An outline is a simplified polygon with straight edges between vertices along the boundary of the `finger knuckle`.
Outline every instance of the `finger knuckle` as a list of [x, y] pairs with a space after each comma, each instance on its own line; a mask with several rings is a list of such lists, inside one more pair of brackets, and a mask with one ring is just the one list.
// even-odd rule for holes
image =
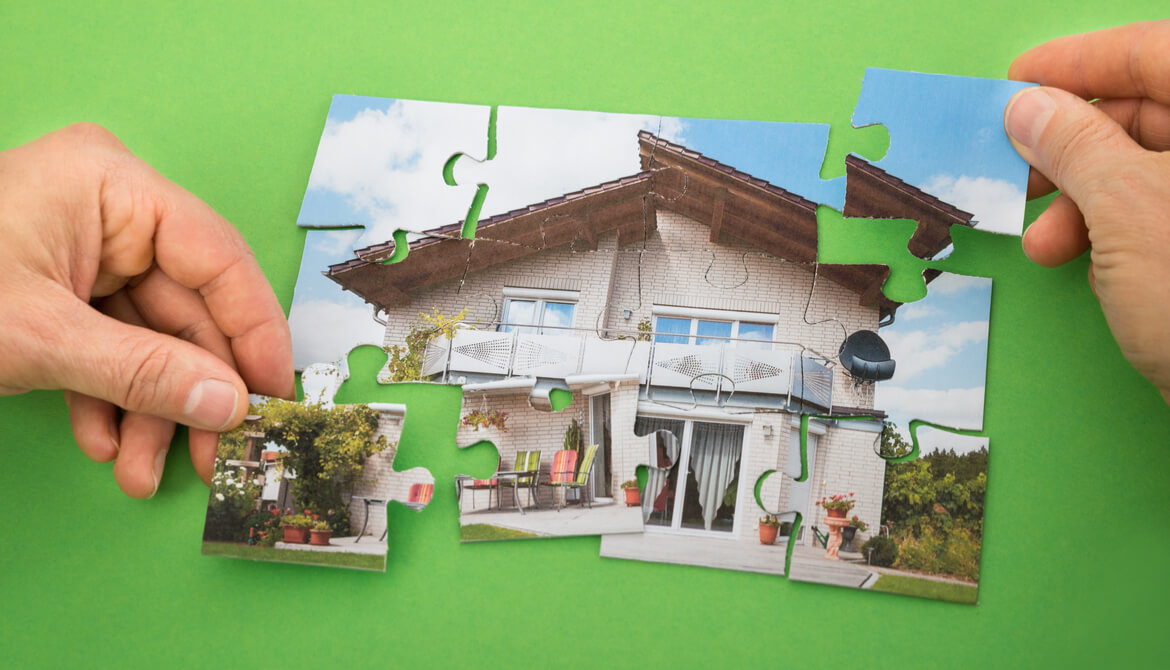
[[1109, 131], [1103, 124], [1096, 122], [1082, 122], [1066, 128], [1053, 144], [1052, 170], [1054, 179], [1059, 182], [1076, 170], [1083, 169], [1085, 156], [1090, 155], [1104, 142], [1109, 138]]
[[130, 341], [128, 345], [133, 354], [127, 357], [127, 367], [126, 376], [128, 380], [123, 401], [123, 407], [129, 409], [153, 408], [160, 407], [166, 400], [168, 388], [166, 382], [173, 367], [173, 356], [167, 347], [157, 344]]

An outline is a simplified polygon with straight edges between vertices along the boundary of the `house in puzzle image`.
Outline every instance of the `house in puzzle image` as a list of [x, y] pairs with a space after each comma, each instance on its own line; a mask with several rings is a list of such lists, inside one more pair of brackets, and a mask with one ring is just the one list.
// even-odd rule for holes
[[[818, 266], [816, 203], [645, 131], [636, 136], [643, 171], [479, 221], [475, 241], [459, 238], [460, 221], [412, 241], [405, 261], [383, 264], [394, 252], [393, 240], [357, 250], [349, 261], [327, 267], [325, 276], [366, 301], [385, 328], [385, 346], [403, 346], [423, 314], [462, 318], [452, 337], [434, 336], [420, 365], [423, 379], [463, 385], [465, 422], [458, 431], [461, 444], [489, 438], [500, 452], [501, 471], [531, 473], [460, 482], [462, 521], [534, 535], [640, 532], [606, 538], [603, 554], [703, 564], [783, 573], [783, 547], [758, 548], [756, 482], [766, 471], [800, 472], [800, 414], [873, 418], [811, 421], [806, 482], [771, 479], [761, 494], [767, 508], [804, 515], [798, 542], [811, 543], [824, 512], [814, 504], [822, 495], [852, 491], [859, 502], [855, 510], [878, 533], [885, 462], [874, 451], [885, 413], [874, 405], [874, 381], [840, 361], [839, 350], [847, 337], [892, 321], [899, 306], [880, 291], [887, 271], [881, 266]], [[858, 159], [849, 159], [850, 216], [915, 218], [925, 224], [910, 246], [920, 256], [933, 256], [949, 244], [948, 224], [970, 224], [970, 216]], [[637, 507], [627, 507], [622, 484], [635, 480], [638, 465], [652, 466]], [[571, 392], [571, 404], [559, 413], [547, 411], [552, 388]], [[706, 543], [709, 553], [688, 551], [679, 542]], [[598, 518], [566, 529], [576, 513]], [[570, 466], [560, 454], [568, 445], [576, 452]], [[571, 434], [574, 420], [582, 433], [579, 442]]]

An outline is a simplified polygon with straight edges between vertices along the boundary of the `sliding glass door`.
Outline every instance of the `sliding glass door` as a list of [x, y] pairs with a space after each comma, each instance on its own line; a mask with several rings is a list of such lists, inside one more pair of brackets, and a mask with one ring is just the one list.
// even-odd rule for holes
[[647, 484], [643, 509], [647, 525], [681, 530], [730, 535], [734, 530], [735, 508], [739, 484], [739, 472], [746, 430], [744, 425], [645, 417], [639, 417], [636, 426], [636, 434], [647, 434], [656, 430], [666, 430], [670, 433], [657, 433], [651, 444], [651, 461], [659, 465], [659, 470], [651, 471]]

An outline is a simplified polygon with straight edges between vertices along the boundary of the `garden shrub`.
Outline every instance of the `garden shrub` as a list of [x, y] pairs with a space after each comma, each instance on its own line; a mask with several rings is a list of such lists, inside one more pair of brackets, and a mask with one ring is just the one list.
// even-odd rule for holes
[[916, 570], [931, 573], [938, 573], [941, 565], [940, 557], [942, 543], [933, 530], [929, 526], [922, 529], [921, 535], [917, 539], [912, 535], [907, 535], [902, 541], [898, 549], [898, 557], [894, 567], [907, 570]]
[[898, 548], [896, 543], [891, 538], [880, 536], [873, 536], [861, 546], [861, 552], [863, 556], [868, 557], [870, 564], [881, 567], [889, 567], [893, 565], [898, 557]]
[[962, 577], [977, 581], [979, 577], [979, 563], [981, 546], [967, 529], [958, 528], [952, 531], [940, 558], [940, 569], [944, 573]]
[[236, 471], [225, 467], [223, 460], [217, 459], [213, 476], [204, 532], [204, 540], [237, 542], [247, 540], [248, 529], [245, 519], [255, 508], [260, 491], [260, 487], [246, 477], [246, 471], [242, 470]]

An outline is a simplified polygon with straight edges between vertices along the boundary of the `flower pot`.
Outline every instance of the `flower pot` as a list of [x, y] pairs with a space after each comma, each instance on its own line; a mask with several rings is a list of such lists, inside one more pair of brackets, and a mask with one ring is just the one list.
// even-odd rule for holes
[[837, 509], [828, 509], [826, 511], [828, 517], [833, 518], [846, 518], [847, 510]]
[[857, 528], [853, 526], [847, 526], [841, 529], [842, 535], [843, 545], [840, 549], [847, 551], [853, 551], [852, 546], [857, 530]]
[[774, 544], [777, 538], [779, 527], [772, 525], [760, 523], [758, 527], [759, 531], [760, 543], [764, 545], [770, 545]]
[[286, 543], [299, 544], [305, 544], [308, 540], [308, 529], [289, 526], [284, 526], [282, 529], [283, 532], [282, 541]]
[[623, 489], [625, 494], [625, 502], [627, 506], [636, 506], [640, 505], [640, 491], [636, 488], [627, 488]]
[[320, 530], [312, 529], [309, 544], [316, 546], [325, 546], [329, 545], [333, 530]]

